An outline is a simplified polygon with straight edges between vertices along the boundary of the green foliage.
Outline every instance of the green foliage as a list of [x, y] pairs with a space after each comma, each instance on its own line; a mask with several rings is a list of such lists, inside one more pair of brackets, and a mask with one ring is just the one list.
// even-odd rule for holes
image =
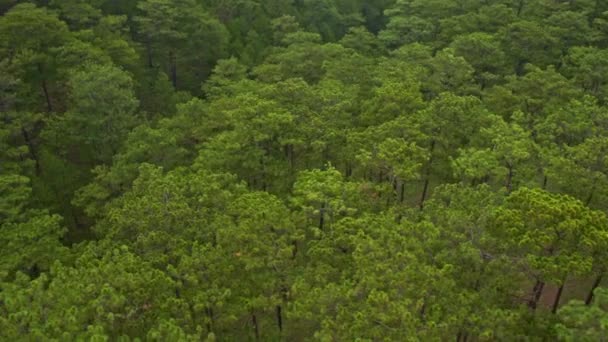
[[1, 258], [0, 267], [0, 281], [11, 278], [17, 270], [35, 275], [41, 271], [47, 270], [54, 260], [61, 260], [66, 251], [61, 244], [60, 240], [66, 232], [65, 228], [61, 225], [61, 218], [57, 215], [50, 215], [44, 210], [32, 209], [28, 208], [31, 204], [31, 190], [28, 178], [17, 174], [0, 175], [0, 232], [1, 230], [0, 241], [3, 247], [0, 253]]
[[2, 297], [2, 338], [14, 339], [24, 335], [43, 339], [54, 338], [68, 339], [91, 338], [96, 335], [100, 337], [109, 332], [118, 337], [135, 337], [142, 331], [148, 331], [159, 318], [156, 313], [156, 307], [169, 309], [177, 303], [170, 301], [174, 294], [171, 280], [161, 272], [146, 265], [125, 247], [103, 251], [104, 247], [90, 246], [78, 259], [73, 267], [55, 264], [49, 275], [44, 275], [34, 280], [29, 280], [25, 275], [19, 275], [16, 283], [3, 286]]
[[174, 87], [192, 91], [198, 89], [199, 82], [207, 76], [216, 60], [224, 57], [228, 38], [228, 31], [219, 21], [212, 17], [198, 4], [193, 0], [183, 0], [176, 2], [164, 0], [148, 0], [138, 2], [138, 8], [140, 12], [134, 19], [137, 24], [138, 33], [143, 36], [146, 46], [146, 51], [149, 67], [157, 65], [167, 72]]
[[0, 340], [185, 341], [368, 341], [605, 340], [605, 276], [608, 271], [608, 145], [607, 68], [608, 6], [604, 1], [504, 0], [142, 0], [108, 1], [58, 0], [25, 2], [0, 0]]
[[53, 95], [60, 77], [57, 69], [61, 60], [56, 60], [57, 50], [71, 41], [71, 36], [67, 25], [45, 8], [37, 8], [32, 4], [21, 4], [14, 7], [0, 19], [0, 50], [3, 56], [9, 57], [9, 72], [22, 81], [20, 86], [16, 93], [21, 100], [26, 102], [27, 106], [35, 111], [45, 109], [49, 111], [53, 110], [55, 104]]
[[581, 301], [574, 301], [565, 306], [559, 311], [560, 323], [555, 326], [560, 340], [567, 341], [596, 341], [605, 338], [606, 334], [606, 306], [607, 294], [605, 288], [598, 288], [595, 293], [595, 300], [591, 306], [587, 306]]

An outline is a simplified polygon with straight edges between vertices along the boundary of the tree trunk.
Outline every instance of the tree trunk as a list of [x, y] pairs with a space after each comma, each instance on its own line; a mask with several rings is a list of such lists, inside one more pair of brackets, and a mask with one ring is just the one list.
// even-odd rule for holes
[[49, 93], [47, 85], [46, 80], [42, 80], [41, 86], [44, 94], [47, 106], [47, 112], [52, 112], [53, 110], [51, 98]]
[[592, 301], [594, 296], [594, 292], [597, 287], [599, 287], [603, 277], [603, 272], [602, 274], [598, 275], [592, 286], [592, 287], [587, 296], [585, 303], [586, 305], [590, 305]]
[[283, 329], [282, 307], [279, 305], [277, 305], [276, 307], [276, 311], [277, 325], [280, 333]]
[[400, 194], [400, 203], [403, 203], [404, 201], [405, 186], [405, 182], [403, 181], [401, 181]]
[[213, 310], [211, 307], [207, 307], [206, 310], [206, 311], [208, 318], [207, 329], [209, 333], [214, 332], [214, 315]]
[[564, 280], [558, 289], [558, 291], [555, 298], [552, 309], [552, 313], [555, 314], [558, 308], [559, 304], [563, 291], [565, 283], [565, 280]]
[[546, 188], [548, 183], [548, 179], [547, 175], [544, 175], [543, 179], [542, 188], [544, 191]]
[[591, 202], [593, 198], [595, 190], [595, 187], [593, 187], [590, 192], [585, 202], [585, 205], [588, 206]]
[[512, 192], [512, 186], [513, 170], [513, 166], [509, 163], [507, 163], [508, 173], [505, 186], [507, 190], [508, 194]]
[[436, 145], [436, 141], [434, 139], [431, 143], [430, 148], [430, 154], [427, 166], [425, 173], [425, 179], [424, 183], [423, 190], [419, 204], [421, 211], [424, 207], [424, 203], [426, 199], [430, 180], [430, 176], [432, 168], [433, 158], [433, 153]]
[[430, 181], [428, 177], [425, 180], [423, 188], [423, 190], [419, 205], [420, 210], [424, 209], [424, 204], [428, 192], [429, 182]]
[[251, 315], [252, 323], [254, 328], [255, 338], [257, 340], [259, 340], [260, 335], [259, 332], [259, 327], [255, 313], [252, 311]]
[[[44, 94], [47, 107], [47, 112], [52, 112], [53, 110], [52, 102], [48, 88], [47, 83], [45, 78], [43, 77], [42, 81], [41, 82], [41, 87], [43, 91], [43, 95]], [[41, 64], [38, 64], [37, 66], [39, 74], [43, 76], [43, 69]]]
[[326, 206], [325, 202], [323, 202], [319, 211], [320, 212], [319, 217], [319, 229], [322, 230], [324, 229], [324, 218], [325, 206]]
[[423, 302], [423, 304], [420, 310], [420, 318], [423, 322], [425, 321], [426, 309], [426, 299], [424, 299]]
[[284, 147], [285, 151], [285, 155], [287, 160], [289, 164], [290, 170], [293, 171], [295, 165], [294, 164], [294, 158], [293, 145], [289, 144]]
[[523, 10], [525, 4], [524, 0], [519, 0], [519, 2], [517, 8], [517, 16], [519, 17], [521, 14]]
[[533, 289], [533, 296], [531, 300], [529, 302], [529, 306], [533, 311], [537, 308], [538, 301], [540, 300], [545, 284], [545, 283], [539, 280], [537, 280], [535, 285]]

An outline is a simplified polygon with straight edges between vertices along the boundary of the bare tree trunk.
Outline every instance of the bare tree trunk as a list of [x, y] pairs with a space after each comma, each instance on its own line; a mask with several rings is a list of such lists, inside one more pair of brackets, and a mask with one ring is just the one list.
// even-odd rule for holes
[[[52, 102], [49, 91], [48, 90], [48, 86], [45, 78], [43, 77], [42, 81], [41, 82], [41, 87], [43, 91], [43, 95], [44, 94], [47, 107], [47, 112], [52, 112], [53, 110]], [[43, 69], [41, 64], [37, 64], [37, 68], [40, 75], [43, 75]]]
[[430, 181], [428, 177], [427, 176], [424, 183], [422, 195], [420, 200], [419, 207], [422, 210], [424, 207], [424, 202], [425, 202], [428, 191], [429, 183]]
[[505, 186], [507, 190], [508, 194], [512, 192], [512, 186], [513, 170], [513, 166], [509, 163], [507, 163], [508, 173]]
[[252, 322], [254, 329], [255, 336], [256, 340], [259, 340], [260, 336], [258, 323], [257, 318], [254, 312], [252, 310], [251, 316]]
[[207, 324], [207, 329], [209, 333], [214, 332], [214, 315], [213, 311], [211, 307], [207, 307], [206, 310], [207, 315], [209, 320]]
[[282, 307], [280, 306], [282, 305], [277, 305], [276, 307], [276, 311], [277, 325], [280, 333], [283, 329]]
[[598, 288], [601, 282], [603, 277], [603, 273], [599, 274], [601, 275], [598, 275], [592, 286], [592, 287], [587, 296], [585, 303], [586, 305], [590, 305], [592, 301], [594, 296], [594, 292], [596, 288]]
[[285, 152], [285, 156], [289, 164], [290, 170], [293, 171], [295, 165], [294, 164], [294, 158], [293, 145], [289, 144], [284, 147]]
[[555, 314], [559, 306], [559, 304], [563, 291], [565, 284], [565, 280], [564, 280], [558, 289], [558, 291], [555, 298], [552, 309], [552, 313]]
[[434, 139], [431, 143], [430, 148], [430, 155], [427, 166], [425, 174], [425, 178], [422, 195], [419, 204], [421, 211], [424, 207], [424, 203], [426, 199], [428, 192], [429, 184], [430, 180], [430, 176], [432, 168], [433, 158], [433, 154], [436, 146], [436, 142]]
[[541, 298], [545, 283], [539, 280], [537, 280], [535, 285], [533, 289], [533, 296], [528, 305], [531, 309], [535, 310], [537, 307], [538, 302]]
[[52, 112], [53, 110], [53, 108], [51, 98], [48, 89], [47, 85], [46, 80], [42, 80], [41, 86], [44, 94], [47, 106], [47, 112]]
[[319, 221], [319, 229], [322, 230], [324, 229], [324, 214], [326, 205], [325, 201], [324, 204], [323, 202], [319, 211], [320, 212]]

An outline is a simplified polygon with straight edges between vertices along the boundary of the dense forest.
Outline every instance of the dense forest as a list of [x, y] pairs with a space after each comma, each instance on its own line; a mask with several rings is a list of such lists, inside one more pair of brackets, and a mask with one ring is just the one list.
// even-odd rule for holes
[[608, 65], [608, 0], [0, 0], [0, 341], [544, 341], [605, 341], [608, 337]]

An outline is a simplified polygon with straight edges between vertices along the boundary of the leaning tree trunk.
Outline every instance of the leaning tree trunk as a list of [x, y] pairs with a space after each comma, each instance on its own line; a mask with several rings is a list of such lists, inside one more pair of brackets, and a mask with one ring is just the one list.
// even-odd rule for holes
[[44, 72], [43, 68], [41, 64], [37, 65], [38, 72], [42, 77], [43, 75], [41, 82], [41, 86], [45, 99], [47, 107], [47, 112], [52, 112], [53, 110], [52, 102], [46, 79], [44, 77]]
[[601, 275], [598, 275], [592, 286], [592, 287], [587, 296], [585, 303], [586, 305], [590, 305], [592, 301], [594, 296], [594, 292], [599, 286], [601, 282], [603, 277], [603, 273], [599, 274]]
[[542, 293], [544, 289], [545, 283], [539, 280], [537, 280], [535, 285], [533, 289], [533, 296], [531, 300], [529, 301], [528, 306], [533, 310], [535, 310], [540, 299], [542, 295]]
[[560, 300], [563, 293], [564, 286], [565, 286], [566, 281], [564, 278], [564, 281], [563, 281], [558, 289], [552, 308], [552, 313], [554, 313], [555, 314], [559, 306]]

